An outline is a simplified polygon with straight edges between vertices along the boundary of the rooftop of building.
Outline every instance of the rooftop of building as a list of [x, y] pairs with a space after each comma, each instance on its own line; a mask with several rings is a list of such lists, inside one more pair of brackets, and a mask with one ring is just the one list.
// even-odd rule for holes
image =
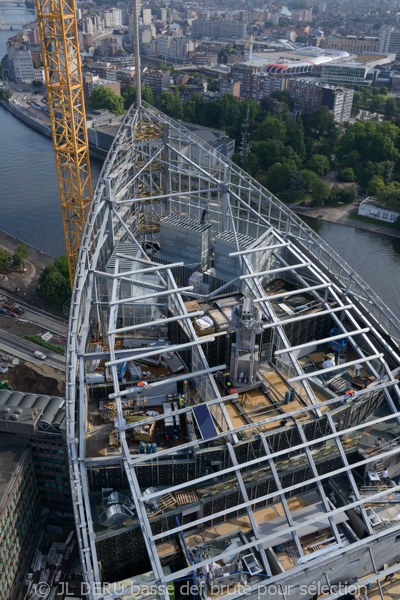
[[62, 398], [16, 391], [0, 390], [0, 430], [7, 431], [11, 426], [25, 425], [38, 426], [43, 430], [47, 430], [52, 428], [59, 431], [65, 429], [65, 400]]
[[379, 209], [384, 209], [391, 212], [400, 212], [398, 211], [393, 210], [395, 209], [389, 207], [383, 203], [379, 202], [378, 198], [369, 196], [363, 200], [362, 200], [360, 204], [369, 205], [370, 207], [381, 208]]

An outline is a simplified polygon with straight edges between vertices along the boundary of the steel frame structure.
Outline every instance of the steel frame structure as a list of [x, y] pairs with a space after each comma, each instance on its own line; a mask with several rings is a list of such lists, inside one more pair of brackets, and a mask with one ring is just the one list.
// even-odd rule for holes
[[[91, 509], [87, 471], [118, 464], [124, 470], [140, 522], [156, 585], [193, 574], [193, 564], [165, 576], [156, 544], [195, 527], [203, 528], [213, 520], [243, 511], [248, 516], [254, 536], [240, 550], [258, 549], [268, 583], [283, 585], [289, 576], [293, 581], [311, 571], [316, 578], [315, 561], [306, 559], [301, 547], [299, 530], [322, 519], [320, 513], [300, 524], [294, 520], [286, 501], [291, 494], [312, 485], [320, 497], [326, 519], [337, 545], [317, 563], [319, 571], [347, 554], [367, 552], [368, 546], [400, 534], [400, 526], [395, 521], [382, 531], [373, 531], [364, 505], [385, 497], [387, 490], [361, 496], [353, 473], [377, 462], [374, 454], [351, 464], [347, 457], [348, 442], [367, 427], [363, 422], [340, 428], [334, 419], [337, 409], [349, 400], [345, 394], [323, 402], [316, 396], [310, 380], [338, 368], [319, 369], [305, 374], [295, 352], [310, 345], [311, 341], [291, 346], [284, 326], [328, 316], [341, 333], [311, 342], [316, 344], [346, 337], [358, 360], [350, 360], [339, 368], [365, 363], [376, 380], [369, 389], [356, 391], [351, 401], [356, 408], [373, 395], [383, 393], [388, 414], [374, 416], [367, 425], [398, 427], [400, 392], [396, 375], [389, 363], [399, 366], [400, 323], [368, 287], [321, 239], [257, 182], [175, 122], [147, 105], [128, 112], [103, 167], [91, 206], [79, 258], [71, 313], [67, 363], [67, 424], [70, 471], [84, 575], [90, 585], [101, 581]], [[249, 295], [262, 311], [275, 342], [276, 350], [273, 359], [286, 369], [285, 378], [294, 385], [305, 405], [284, 413], [285, 419], [291, 420], [301, 442], [273, 451], [263, 425], [280, 422], [282, 413], [237, 427], [233, 426], [225, 405], [236, 396], [221, 396], [213, 375], [226, 366], [209, 367], [203, 347], [219, 334], [198, 338], [190, 319], [202, 311], [188, 312], [183, 300], [202, 297], [177, 279], [182, 263], [158, 263], [146, 254], [144, 244], [156, 241], [159, 219], [169, 214], [183, 214], [198, 221], [206, 207], [214, 235], [227, 230], [233, 233], [236, 250], [229, 255], [240, 259], [242, 274], [226, 283], [220, 281], [206, 299], [234, 291]], [[177, 451], [165, 448], [151, 455], [131, 455], [126, 436], [135, 424], [123, 424], [122, 399], [138, 389], [134, 385], [122, 390], [116, 368], [123, 360], [145, 358], [171, 350], [190, 352], [193, 360], [192, 372], [170, 378], [171, 382], [185, 379], [193, 385], [203, 403], [207, 405], [219, 429], [214, 437], [180, 443], [179, 452], [189, 454], [206, 448], [212, 442], [226, 447], [231, 463], [218, 471], [218, 479], [235, 477], [241, 496], [239, 505], [154, 533], [138, 478], [137, 467], [148, 464], [160, 465]], [[88, 361], [103, 359], [113, 378], [110, 399], [115, 399], [121, 447], [120, 455], [111, 457], [87, 456], [88, 390], [84, 380]], [[178, 322], [187, 335], [187, 343], [157, 345], [157, 349], [119, 350], [115, 339], [141, 329], [151, 332], [164, 320], [157, 319], [117, 324], [124, 308], [136, 309], [150, 298], [167, 306], [171, 314], [164, 322]], [[262, 534], [257, 525], [255, 504], [281, 500], [286, 520], [279, 533], [290, 534], [299, 557], [296, 567], [287, 572], [272, 574], [265, 551], [274, 536]], [[317, 300], [318, 311], [284, 320], [277, 316], [273, 302], [283, 294], [267, 295], [263, 286], [269, 275], [284, 273], [299, 285], [290, 295], [306, 293]], [[358, 508], [367, 535], [353, 542], [344, 550], [334, 517]], [[270, 467], [276, 490], [250, 499], [243, 480], [248, 469]], [[329, 479], [346, 474], [354, 496], [338, 508], [328, 500], [324, 486]], [[240, 435], [246, 432], [261, 440], [262, 454], [240, 462], [235, 454]], [[318, 473], [315, 456], [323, 442], [325, 448], [335, 448], [342, 465], [326, 473]], [[146, 494], [146, 500], [212, 482], [214, 472]], [[281, 480], [289, 461], [308, 465], [311, 475], [299, 483], [283, 484]], [[319, 422], [325, 417], [331, 433], [308, 440], [302, 424], [295, 420], [300, 416]], [[91, 351], [91, 330], [95, 327], [104, 332], [105, 349]], [[383, 460], [399, 456], [400, 447], [386, 447], [379, 457]], [[254, 243], [247, 249], [240, 248], [239, 233], [254, 237]], [[129, 593], [128, 588], [97, 596], [115, 599]], [[372, 573], [378, 573], [376, 552], [371, 551], [368, 559]], [[143, 418], [142, 425], [163, 421], [163, 415]], [[171, 412], [178, 417], [192, 411], [190, 406]], [[209, 565], [209, 559], [195, 564], [196, 569]], [[231, 592], [225, 598], [241, 598], [240, 592]], [[257, 584], [253, 584], [250, 598], [257, 597]], [[151, 272], [152, 284], [142, 278]], [[129, 283], [134, 282], [136, 292], [130, 293]], [[212, 559], [224, 558], [225, 551]], [[390, 490], [400, 492], [400, 484]], [[128, 284], [128, 292], [121, 291]]]
[[92, 196], [92, 189], [82, 80], [75, 4], [75, 0], [36, 0], [36, 7], [42, 52], [48, 103], [51, 125], [67, 253], [72, 286], [82, 236]]

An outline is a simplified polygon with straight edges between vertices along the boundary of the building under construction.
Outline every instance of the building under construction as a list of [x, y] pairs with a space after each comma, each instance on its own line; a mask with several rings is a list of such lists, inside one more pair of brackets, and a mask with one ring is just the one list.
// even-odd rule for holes
[[[84, 575], [94, 598], [203, 598], [316, 598], [322, 588], [327, 599], [343, 597], [343, 586], [356, 585], [385, 599], [383, 581], [396, 573], [400, 565], [400, 453], [398, 369], [400, 365], [400, 324], [386, 306], [331, 248], [255, 180], [182, 126], [145, 104], [128, 112], [102, 170], [87, 219], [74, 285], [67, 359], [67, 433], [73, 498]], [[190, 594], [181, 590], [190, 583]]]

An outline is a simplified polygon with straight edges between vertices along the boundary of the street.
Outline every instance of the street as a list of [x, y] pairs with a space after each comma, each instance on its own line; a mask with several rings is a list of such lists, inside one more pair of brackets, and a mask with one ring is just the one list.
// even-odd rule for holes
[[[0, 350], [34, 364], [46, 364], [60, 371], [65, 372], [65, 356], [51, 351], [27, 340], [21, 338], [3, 330], [0, 330]], [[43, 361], [34, 356], [34, 352], [38, 350], [41, 351], [46, 355], [46, 359]]]

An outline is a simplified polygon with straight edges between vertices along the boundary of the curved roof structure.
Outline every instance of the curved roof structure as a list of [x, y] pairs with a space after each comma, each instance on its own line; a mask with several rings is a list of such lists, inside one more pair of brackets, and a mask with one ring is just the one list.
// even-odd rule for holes
[[72, 488], [84, 576], [89, 584], [111, 583], [95, 597], [134, 599], [140, 590], [149, 598], [169, 598], [167, 583], [172, 581], [179, 596], [183, 582], [195, 585], [192, 597], [258, 598], [273, 598], [283, 587], [285, 597], [314, 596], [307, 586], [332, 585], [329, 598], [339, 597], [332, 588], [358, 578], [369, 584], [397, 570], [400, 500], [398, 480], [399, 392], [396, 373], [399, 366], [400, 324], [379, 298], [338, 255], [284, 205], [246, 173], [173, 120], [146, 105], [127, 114], [101, 172], [89, 214], [76, 273], [70, 321], [67, 379], [67, 432]]
[[63, 398], [37, 394], [5, 390], [0, 390], [0, 430], [16, 433], [20, 426], [36, 428], [44, 432], [60, 434], [65, 438], [65, 401]]

